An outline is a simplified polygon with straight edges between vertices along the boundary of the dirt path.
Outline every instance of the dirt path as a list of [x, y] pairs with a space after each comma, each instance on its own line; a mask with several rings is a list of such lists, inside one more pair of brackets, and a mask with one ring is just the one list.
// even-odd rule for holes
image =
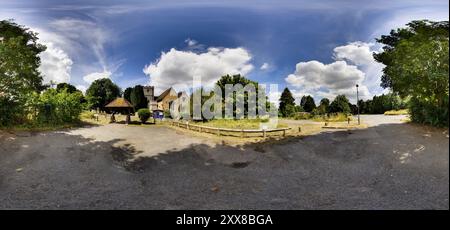
[[31, 133], [19, 136], [0, 132], [0, 209], [109, 209], [113, 208], [126, 209], [449, 209], [449, 140], [447, 131], [408, 124], [389, 123], [376, 125], [364, 130], [328, 132], [301, 138], [290, 138], [279, 142], [269, 141], [259, 144], [250, 144], [232, 147], [204, 138], [195, 137], [161, 126], [144, 127], [111, 125], [77, 129], [69, 131]]

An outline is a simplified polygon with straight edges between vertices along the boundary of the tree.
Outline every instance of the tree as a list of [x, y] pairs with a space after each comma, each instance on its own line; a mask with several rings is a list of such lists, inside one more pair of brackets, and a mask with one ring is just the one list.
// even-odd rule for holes
[[309, 95], [305, 96], [302, 96], [300, 104], [302, 108], [303, 108], [305, 112], [312, 112], [316, 107], [314, 99]]
[[[413, 121], [435, 125], [441, 125], [448, 126], [449, 122], [448, 109], [449, 85], [449, 21], [436, 22], [425, 20], [409, 22], [406, 28], [400, 28], [396, 30], [392, 30], [389, 35], [382, 35], [377, 41], [384, 44], [383, 52], [374, 54], [375, 60], [385, 65], [383, 73], [381, 86], [385, 88], [391, 88], [393, 92], [398, 93], [402, 98], [410, 96], [414, 103], [410, 103], [410, 106], [416, 106], [419, 108], [410, 108], [411, 117]], [[423, 108], [427, 108], [426, 112]]]
[[26, 118], [25, 109], [25, 102], [32, 92], [38, 92], [43, 89], [42, 78], [38, 70], [40, 63], [39, 53], [45, 50], [45, 47], [37, 42], [37, 34], [22, 26], [17, 24], [11, 20], [2, 20], [0, 23], [0, 108], [0, 126], [12, 123], [19, 123]]
[[329, 106], [329, 113], [336, 113], [341, 112], [347, 114], [349, 114], [351, 111], [349, 104], [349, 102], [345, 95], [338, 95]]
[[76, 87], [68, 83], [59, 83], [58, 85], [57, 83], [56, 89], [57, 91], [61, 91], [65, 89], [66, 89], [68, 93], [73, 93], [79, 91]]
[[121, 89], [108, 78], [104, 78], [96, 80], [89, 86], [89, 87], [86, 92], [86, 98], [91, 108], [99, 108], [103, 110], [105, 105], [121, 95]]
[[144, 94], [143, 88], [144, 87], [140, 85], [136, 85], [132, 90], [130, 94], [130, 102], [132, 103], [136, 110], [138, 110], [142, 108], [147, 108], [148, 106], [148, 101]]
[[131, 93], [133, 89], [133, 87], [127, 87], [124, 92], [123, 95], [123, 96], [126, 100], [131, 102]]
[[[293, 112], [295, 112], [295, 100], [292, 94], [288, 88], [286, 87], [283, 91], [279, 99], [279, 111], [283, 117], [288, 117], [293, 115]], [[294, 110], [292, 109], [293, 107], [294, 109]]]
[[329, 99], [325, 98], [322, 98], [320, 102], [319, 106], [314, 109], [313, 110], [313, 114], [316, 115], [322, 115], [327, 113], [328, 111], [328, 110], [330, 103]]

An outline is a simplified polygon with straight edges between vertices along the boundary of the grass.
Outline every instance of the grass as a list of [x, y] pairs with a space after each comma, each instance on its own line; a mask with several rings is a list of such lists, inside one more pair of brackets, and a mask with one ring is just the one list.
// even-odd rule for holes
[[[337, 113], [338, 114], [325, 115], [319, 116], [315, 116], [311, 119], [314, 121], [319, 122], [343, 122], [348, 120], [349, 116], [348, 116], [345, 114], [341, 113]], [[351, 120], [351, 117], [350, 118]]]
[[[263, 123], [268, 122], [268, 120], [262, 119], [242, 119], [238, 120], [226, 119], [217, 119], [213, 120], [204, 122], [194, 122], [194, 124], [207, 126], [210, 127], [220, 128], [241, 129], [260, 129], [260, 124]], [[283, 124], [278, 124], [278, 128], [288, 127], [287, 126]]]
[[408, 109], [403, 109], [401, 110], [390, 110], [385, 112], [384, 115], [407, 115], [409, 113]]

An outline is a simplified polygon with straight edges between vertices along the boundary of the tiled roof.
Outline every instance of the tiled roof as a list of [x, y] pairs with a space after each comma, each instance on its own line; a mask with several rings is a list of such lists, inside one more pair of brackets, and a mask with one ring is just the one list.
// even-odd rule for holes
[[109, 108], [118, 107], [129, 108], [133, 108], [133, 106], [130, 102], [123, 98], [119, 98], [121, 97], [117, 98], [111, 102], [106, 105], [105, 107]]
[[172, 89], [172, 87], [171, 87], [167, 89], [156, 98], [156, 102], [157, 100], [158, 102], [165, 98], [170, 92]]

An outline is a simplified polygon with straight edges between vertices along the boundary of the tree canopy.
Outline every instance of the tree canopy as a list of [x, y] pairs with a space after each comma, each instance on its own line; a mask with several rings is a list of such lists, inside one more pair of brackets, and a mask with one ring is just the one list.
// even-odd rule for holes
[[288, 88], [286, 87], [283, 91], [280, 97], [279, 102], [279, 111], [283, 117], [287, 117], [292, 116], [295, 111], [295, 100], [292, 94]]
[[[384, 35], [377, 39], [378, 42], [384, 44], [383, 51], [374, 55], [375, 60], [385, 65], [383, 72], [381, 87], [390, 88], [396, 93], [403, 97], [409, 96], [413, 98], [414, 105], [429, 109], [410, 109], [413, 121], [435, 124], [448, 125], [449, 71], [449, 25], [448, 21], [436, 22], [425, 20], [409, 22], [406, 28], [401, 28], [391, 31], [389, 35]], [[437, 119], [437, 117], [443, 117], [445, 120]], [[428, 114], [419, 114], [412, 112], [426, 113]]]
[[304, 111], [307, 112], [312, 112], [316, 107], [314, 99], [309, 95], [305, 95], [307, 96], [302, 96], [300, 104]]
[[345, 113], [347, 114], [351, 112], [351, 109], [349, 105], [349, 101], [345, 95], [338, 95], [333, 101], [330, 105], [328, 111], [330, 113], [336, 113], [340, 112]]
[[131, 90], [130, 95], [130, 102], [132, 103], [136, 110], [138, 110], [142, 108], [148, 108], [148, 101], [144, 94], [143, 87], [144, 86], [138, 85], [137, 85]]
[[92, 109], [93, 108], [97, 108], [104, 109], [105, 105], [121, 95], [121, 89], [108, 78], [103, 78], [101, 79], [95, 80], [89, 87], [86, 92], [86, 98]]

